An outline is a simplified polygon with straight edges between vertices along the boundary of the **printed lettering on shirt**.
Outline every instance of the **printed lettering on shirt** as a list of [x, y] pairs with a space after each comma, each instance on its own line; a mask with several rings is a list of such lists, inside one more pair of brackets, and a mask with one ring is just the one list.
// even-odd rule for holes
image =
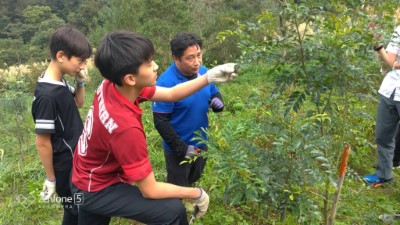
[[98, 115], [100, 120], [103, 125], [107, 130], [110, 134], [117, 128], [118, 128], [118, 124], [115, 122], [113, 118], [111, 118], [105, 106], [103, 95], [103, 88], [104, 80], [103, 83], [102, 83], [97, 91], [97, 97], [99, 109]]
[[85, 156], [87, 153], [87, 146], [88, 140], [90, 140], [92, 134], [93, 124], [93, 107], [92, 105], [88, 113], [82, 133], [78, 142], [78, 154], [82, 156]]

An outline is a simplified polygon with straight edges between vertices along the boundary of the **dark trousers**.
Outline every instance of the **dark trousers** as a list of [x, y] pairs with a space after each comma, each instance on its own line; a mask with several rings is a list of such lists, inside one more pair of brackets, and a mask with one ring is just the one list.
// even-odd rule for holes
[[400, 163], [400, 122], [399, 125], [395, 139], [395, 147], [393, 160], [393, 164], [395, 165]]
[[179, 199], [162, 199], [154, 200], [144, 198], [137, 186], [124, 183], [117, 183], [97, 192], [88, 192], [77, 189], [72, 183], [72, 190], [75, 195], [81, 195], [82, 204], [78, 206], [79, 210], [79, 225], [108, 225], [112, 217], [119, 217], [133, 219], [139, 222], [151, 225], [161, 224], [164, 225], [188, 225], [186, 210], [182, 203]]
[[[167, 182], [170, 183], [181, 186], [189, 187], [193, 185], [196, 181], [200, 179], [206, 164], [207, 159], [202, 157], [198, 157], [194, 162], [189, 163], [179, 164], [185, 159], [182, 157], [178, 157], [175, 152], [170, 152], [164, 149], [164, 155], [166, 163], [167, 175]], [[201, 151], [206, 151], [205, 149]]]
[[[68, 198], [73, 199], [73, 196], [71, 192], [70, 185], [70, 171], [55, 171], [56, 183], [56, 192], [61, 199], [66, 199]], [[72, 201], [70, 202], [66, 201], [62, 201], [64, 212], [62, 223], [62, 225], [74, 225], [78, 224], [77, 208]]]
[[387, 180], [392, 179], [392, 175], [393, 161], [395, 149], [395, 138], [397, 133], [400, 117], [400, 102], [394, 100], [394, 91], [390, 98], [380, 95], [377, 109], [376, 122], [375, 138], [377, 146], [378, 152], [378, 163], [376, 169], [376, 173], [379, 177]]

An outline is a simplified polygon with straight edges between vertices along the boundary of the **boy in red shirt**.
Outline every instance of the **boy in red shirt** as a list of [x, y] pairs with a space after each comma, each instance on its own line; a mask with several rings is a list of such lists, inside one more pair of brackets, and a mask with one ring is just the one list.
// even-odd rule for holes
[[116, 31], [106, 35], [97, 49], [95, 60], [96, 65], [105, 79], [98, 88], [91, 108], [88, 113], [84, 128], [75, 152], [72, 179], [72, 189], [76, 196], [80, 194], [79, 224], [109, 224], [111, 217], [120, 217], [129, 218], [147, 224], [188, 224], [185, 208], [180, 200], [186, 198], [195, 199], [195, 205], [198, 209], [197, 216], [203, 216], [207, 211], [209, 200], [207, 193], [200, 187], [190, 188], [156, 181], [148, 156], [146, 138], [141, 120], [142, 110], [138, 104], [146, 100], [159, 101], [176, 101], [194, 93], [210, 83], [225, 82], [234, 79], [235, 64], [231, 63], [217, 66], [208, 71], [206, 75], [171, 88], [155, 87], [158, 65], [152, 60], [155, 52], [153, 45], [150, 40], [136, 33], [124, 31]]

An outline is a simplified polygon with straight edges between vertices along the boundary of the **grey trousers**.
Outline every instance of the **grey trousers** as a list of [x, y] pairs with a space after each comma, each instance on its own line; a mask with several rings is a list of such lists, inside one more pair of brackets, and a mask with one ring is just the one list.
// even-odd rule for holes
[[392, 179], [392, 172], [393, 160], [395, 145], [395, 138], [397, 131], [400, 115], [400, 102], [394, 100], [394, 93], [390, 98], [380, 95], [377, 111], [376, 122], [376, 128], [375, 133], [376, 143], [378, 147], [378, 162], [376, 170], [376, 174], [381, 178], [388, 179]]

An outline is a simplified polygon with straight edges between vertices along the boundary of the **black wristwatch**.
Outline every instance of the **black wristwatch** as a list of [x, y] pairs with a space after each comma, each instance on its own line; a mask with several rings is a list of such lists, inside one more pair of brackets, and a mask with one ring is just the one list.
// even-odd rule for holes
[[379, 51], [385, 46], [382, 44], [378, 45], [380, 46], [373, 46], [373, 49], [378, 52]]

